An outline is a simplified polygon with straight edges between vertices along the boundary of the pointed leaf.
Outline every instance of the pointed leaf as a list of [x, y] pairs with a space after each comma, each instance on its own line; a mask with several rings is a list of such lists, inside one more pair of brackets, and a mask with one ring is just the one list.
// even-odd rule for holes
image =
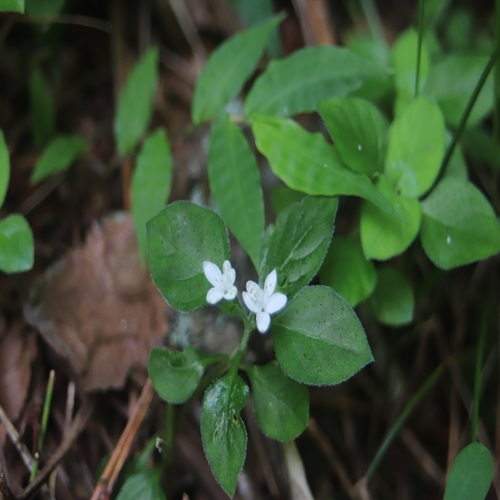
[[172, 157], [168, 138], [165, 130], [161, 127], [147, 137], [138, 156], [136, 166], [133, 174], [131, 186], [131, 199], [133, 220], [142, 262], [146, 260], [147, 241], [146, 226], [147, 221], [157, 214], [166, 203], [170, 193], [172, 174]]
[[237, 96], [246, 81], [254, 70], [271, 35], [282, 19], [281, 14], [234, 36], [218, 47], [211, 55], [202, 73], [197, 81], [192, 106], [192, 119], [194, 124], [198, 124], [218, 114], [230, 100]]
[[235, 494], [237, 478], [242, 468], [245, 459], [247, 443], [247, 435], [244, 423], [240, 416], [240, 412], [248, 400], [249, 396], [249, 388], [240, 377], [233, 373], [229, 374], [215, 381], [207, 390], [203, 399], [201, 419], [201, 432], [204, 450], [215, 477], [231, 498]]
[[351, 91], [359, 88], [365, 79], [379, 71], [376, 67], [352, 53], [349, 49], [329, 46], [319, 46], [301, 49], [284, 59], [271, 62], [264, 73], [256, 81], [247, 97], [245, 104], [245, 113], [249, 116], [255, 114], [284, 115], [289, 116], [302, 112], [314, 111], [318, 103], [328, 98], [347, 95]]
[[493, 460], [491, 454], [487, 448], [480, 443], [469, 443], [456, 457], [451, 468], [447, 482], [445, 491], [444, 500], [485, 500], [492, 481], [494, 468]]
[[307, 386], [298, 383], [285, 375], [275, 362], [262, 366], [251, 365], [247, 371], [251, 383], [255, 417], [260, 430], [267, 436], [278, 441], [290, 441], [299, 436], [306, 429], [309, 413], [309, 399]]
[[265, 260], [261, 262], [259, 275], [265, 278], [272, 270], [276, 269], [280, 286], [283, 292], [287, 294], [289, 299], [315, 276], [327, 252], [333, 233], [335, 216], [338, 204], [337, 198], [317, 197], [306, 197], [302, 201], [292, 204], [280, 213], [276, 221], [273, 233], [267, 242], [268, 246]]
[[162, 468], [158, 467], [154, 469], [142, 471], [134, 474], [126, 478], [115, 500], [136, 500], [139, 498], [142, 500], [166, 500], [166, 496], [163, 491], [161, 484]]
[[396, 192], [390, 180], [382, 174], [377, 181], [377, 188], [392, 205], [396, 215], [383, 211], [372, 204], [364, 202], [361, 211], [360, 232], [363, 251], [366, 257], [372, 259], [386, 260], [400, 254], [408, 248], [419, 232], [421, 217], [420, 205], [417, 199], [401, 195]]
[[321, 134], [307, 132], [293, 120], [273, 117], [256, 117], [252, 122], [252, 126], [256, 141], [257, 148], [269, 160], [272, 171], [290, 188], [313, 195], [321, 195], [334, 196], [341, 194], [358, 196], [372, 202], [384, 209], [392, 210], [390, 206], [371, 183], [365, 175], [355, 174], [344, 167], [340, 161], [334, 147], [327, 143]]
[[272, 322], [272, 333], [276, 356], [285, 374], [303, 383], [314, 385], [333, 385], [345, 381], [374, 359], [362, 326], [357, 316], [347, 303], [329, 287], [322, 286], [304, 287], [296, 296]]
[[229, 258], [229, 244], [227, 230], [222, 220], [215, 212], [188, 202], [174, 202], [147, 223], [149, 265], [153, 279], [163, 296], [173, 308], [186, 312], [207, 305], [206, 295], [211, 286], [203, 273], [203, 261], [207, 260], [222, 268], [223, 261]]
[[481, 192], [472, 184], [456, 177], [445, 177], [422, 203], [422, 210], [423, 214], [421, 236], [422, 245], [429, 259], [437, 266], [443, 269], [449, 269], [487, 258], [500, 252], [500, 224], [490, 204]]
[[389, 131], [385, 172], [395, 183], [398, 191], [405, 196], [418, 197], [425, 193], [432, 185], [438, 174], [444, 152], [445, 142], [445, 130], [444, 121], [440, 110], [435, 104], [425, 98], [421, 97], [414, 100], [408, 106], [394, 121]]
[[33, 267], [34, 257], [34, 244], [32, 231], [28, 223], [24, 217], [17, 214], [13, 214], [0, 221], [0, 271], [7, 273], [14, 273], [26, 271]]
[[10, 163], [9, 152], [5, 140], [4, 135], [2, 130], [0, 130], [0, 209], [5, 199], [10, 177]]
[[114, 133], [119, 153], [123, 156], [130, 154], [136, 146], [139, 140], [146, 131], [152, 115], [157, 84], [157, 61], [158, 57], [156, 48], [150, 48], [137, 63], [128, 77], [120, 95], [114, 122]]
[[55, 128], [55, 110], [54, 99], [50, 89], [42, 73], [38, 67], [35, 67], [31, 74], [30, 85], [31, 115], [32, 127], [35, 144], [40, 148], [44, 147], [54, 136]]
[[34, 184], [46, 178], [67, 170], [76, 159], [85, 153], [87, 146], [83, 138], [76, 136], [70, 136], [60, 135], [50, 142], [43, 152], [36, 164], [32, 173], [31, 179], [31, 183]]
[[385, 154], [385, 138], [388, 127], [387, 121], [380, 111], [368, 101], [357, 98], [341, 97], [322, 102], [318, 106], [318, 110], [332, 138], [339, 156], [343, 163], [352, 170], [358, 173], [370, 175], [383, 170], [383, 162]]
[[259, 257], [259, 251], [264, 229], [264, 207], [260, 176], [256, 160], [243, 134], [237, 126], [231, 123], [226, 116], [220, 116], [211, 128], [208, 168], [210, 187], [217, 206], [228, 227], [251, 258], [257, 268]]

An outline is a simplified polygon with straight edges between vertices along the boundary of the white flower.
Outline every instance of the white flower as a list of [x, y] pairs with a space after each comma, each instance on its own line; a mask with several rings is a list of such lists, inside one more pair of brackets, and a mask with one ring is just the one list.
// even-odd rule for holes
[[225, 260], [223, 264], [223, 273], [214, 263], [207, 261], [203, 261], [203, 267], [204, 273], [207, 279], [214, 287], [207, 291], [206, 299], [209, 304], [215, 304], [222, 299], [233, 300], [237, 294], [237, 289], [234, 285], [236, 274], [229, 261]]
[[246, 285], [247, 291], [242, 294], [244, 302], [250, 311], [256, 314], [257, 327], [260, 333], [264, 333], [269, 329], [270, 323], [270, 315], [279, 311], [287, 304], [287, 298], [285, 294], [281, 293], [274, 293], [277, 282], [277, 274], [275, 269], [267, 276], [263, 289], [256, 283], [252, 281], [248, 281]]

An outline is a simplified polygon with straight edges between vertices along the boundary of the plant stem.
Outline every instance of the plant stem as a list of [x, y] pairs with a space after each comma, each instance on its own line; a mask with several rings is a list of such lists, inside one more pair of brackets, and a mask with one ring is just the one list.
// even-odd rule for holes
[[421, 52], [424, 30], [425, 0], [419, 0], [419, 15], [418, 22], [419, 26], [418, 33], [417, 63], [416, 69], [415, 86], [414, 96], [418, 98], [419, 88], [420, 69], [421, 61]]

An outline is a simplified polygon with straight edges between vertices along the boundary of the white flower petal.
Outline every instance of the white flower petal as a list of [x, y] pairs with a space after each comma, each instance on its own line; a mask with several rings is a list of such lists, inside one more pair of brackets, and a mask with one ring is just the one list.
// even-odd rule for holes
[[212, 288], [207, 292], [206, 299], [208, 303], [213, 305], [220, 301], [224, 296], [224, 293], [217, 288], [213, 287], [215, 288]]
[[233, 300], [237, 295], [237, 289], [235, 286], [231, 286], [224, 295], [224, 299], [229, 300]]
[[213, 263], [209, 261], [203, 261], [203, 267], [204, 273], [208, 281], [215, 287], [219, 288], [222, 284], [222, 280], [223, 276], [218, 266]]
[[287, 298], [285, 294], [281, 293], [275, 293], [270, 297], [265, 306], [265, 311], [270, 314], [276, 313], [281, 310], [285, 306], [287, 302]]
[[256, 317], [257, 327], [260, 333], [265, 333], [269, 329], [270, 323], [270, 315], [266, 312], [265, 311], [257, 313]]
[[277, 282], [277, 273], [275, 269], [266, 277], [266, 278], [264, 286], [264, 295], [266, 299], [270, 298], [274, 292]]
[[[251, 312], [256, 313], [260, 312], [261, 310], [255, 300], [252, 294], [247, 292], [243, 292], [242, 295], [243, 300], [245, 304]], [[248, 285], [247, 283], [247, 287], [248, 289]]]

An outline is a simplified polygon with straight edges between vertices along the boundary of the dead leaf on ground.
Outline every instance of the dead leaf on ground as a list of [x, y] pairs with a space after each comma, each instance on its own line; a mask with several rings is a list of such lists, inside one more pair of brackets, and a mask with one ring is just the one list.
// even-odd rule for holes
[[131, 216], [124, 214], [118, 214], [106, 219], [101, 225], [95, 224], [89, 232], [83, 247], [72, 250], [65, 258], [48, 270], [35, 288], [30, 301], [25, 308], [25, 315], [29, 322], [38, 328], [46, 342], [66, 361], [84, 390], [98, 390], [122, 387], [131, 368], [135, 366], [145, 366], [152, 347], [160, 343], [166, 334], [168, 325], [167, 306], [151, 279], [148, 269], [140, 264]]

